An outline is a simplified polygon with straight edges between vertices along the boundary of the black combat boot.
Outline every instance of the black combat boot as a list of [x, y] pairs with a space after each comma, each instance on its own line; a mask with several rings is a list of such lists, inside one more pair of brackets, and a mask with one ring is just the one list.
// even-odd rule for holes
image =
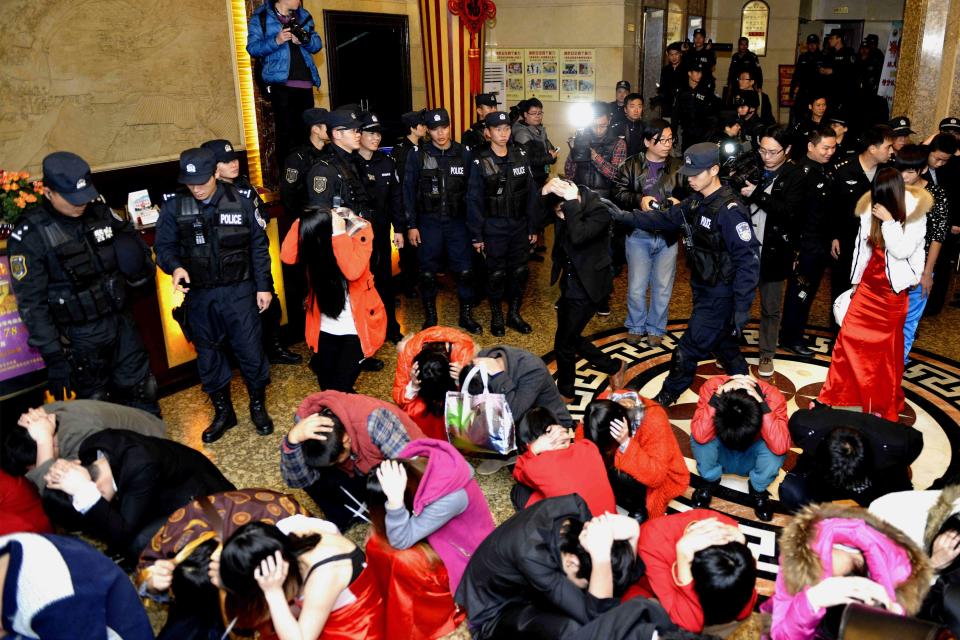
[[461, 300], [460, 302], [459, 319], [458, 325], [471, 333], [479, 335], [483, 333], [481, 325], [472, 317], [472, 305], [468, 302]]
[[438, 325], [438, 317], [435, 297], [430, 297], [424, 296], [422, 300], [424, 309], [424, 321], [422, 325], [422, 329], [425, 329]]
[[254, 390], [248, 388], [250, 399], [249, 408], [251, 420], [255, 423], [257, 433], [260, 435], [270, 435], [274, 429], [274, 425], [272, 420], [267, 411], [265, 401], [265, 389]]
[[265, 349], [268, 359], [271, 364], [302, 364], [303, 358], [301, 355], [286, 349], [282, 346], [276, 333], [272, 332], [267, 339], [265, 345]]
[[507, 326], [523, 334], [529, 334], [533, 332], [532, 327], [520, 316], [521, 298], [512, 298], [509, 302], [509, 310], [507, 318]]
[[490, 298], [491, 320], [490, 331], [493, 336], [500, 337], [505, 335], [505, 324], [501, 300]]
[[203, 431], [201, 438], [204, 443], [212, 443], [216, 441], [230, 428], [236, 426], [237, 422], [237, 418], [232, 404], [229, 385], [221, 389], [210, 394], [211, 401], [215, 410], [215, 415], [213, 420], [207, 429]]

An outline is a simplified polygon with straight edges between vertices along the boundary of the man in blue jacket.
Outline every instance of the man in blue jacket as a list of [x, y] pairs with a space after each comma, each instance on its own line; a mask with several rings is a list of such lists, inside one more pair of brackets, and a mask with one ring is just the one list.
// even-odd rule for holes
[[248, 26], [247, 52], [261, 63], [261, 77], [254, 80], [263, 82], [274, 112], [277, 159], [281, 163], [293, 148], [307, 141], [307, 132], [301, 122], [301, 114], [306, 110], [314, 107], [313, 86], [320, 87], [320, 78], [312, 56], [322, 48], [322, 41], [316, 30], [313, 18], [301, 5], [301, 0], [267, 0], [252, 13]]

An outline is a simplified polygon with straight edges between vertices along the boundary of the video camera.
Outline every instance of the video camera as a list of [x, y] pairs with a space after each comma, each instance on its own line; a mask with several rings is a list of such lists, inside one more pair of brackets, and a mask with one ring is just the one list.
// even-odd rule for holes
[[300, 24], [295, 14], [296, 13], [291, 13], [289, 21], [286, 26], [286, 27], [291, 33], [294, 36], [302, 43], [306, 43], [309, 39], [309, 34], [305, 28]]
[[753, 184], [758, 184], [762, 175], [759, 159], [754, 151], [750, 142], [741, 142], [735, 139], [727, 139], [720, 142], [720, 179], [722, 183], [728, 185], [734, 190], [738, 192], [749, 182]]

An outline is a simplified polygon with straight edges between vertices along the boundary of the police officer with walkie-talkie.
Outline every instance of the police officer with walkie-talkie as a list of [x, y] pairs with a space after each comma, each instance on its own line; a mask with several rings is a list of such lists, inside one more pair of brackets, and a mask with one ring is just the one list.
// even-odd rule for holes
[[667, 209], [667, 203], [660, 203], [661, 210], [624, 212], [610, 211], [614, 219], [647, 231], [681, 232], [684, 237], [686, 258], [691, 271], [691, 286], [693, 294], [693, 308], [688, 325], [672, 356], [669, 373], [655, 400], [665, 407], [670, 405], [690, 386], [700, 360], [715, 354], [729, 375], [748, 373], [748, 367], [740, 351], [737, 339], [749, 317], [749, 312], [759, 279], [759, 244], [752, 232], [749, 214], [730, 188], [719, 181], [720, 159], [717, 144], [700, 142], [687, 149], [679, 172], [687, 177], [690, 189], [696, 193]]
[[129, 223], [114, 216], [93, 185], [90, 166], [80, 157], [70, 152], [54, 152], [43, 159], [43, 201], [27, 213], [11, 234], [7, 246], [10, 265], [11, 285], [21, 317], [29, 332], [29, 344], [39, 351], [47, 368], [49, 394], [57, 400], [80, 398], [113, 401], [159, 414], [156, 380], [150, 372], [148, 355], [125, 302], [128, 284], [136, 285], [154, 281], [155, 266], [149, 250]]
[[259, 434], [267, 435], [273, 432], [273, 423], [266, 410], [265, 389], [269, 381], [269, 367], [261, 343], [261, 325], [258, 315], [269, 307], [273, 288], [267, 237], [261, 224], [262, 217], [252, 200], [241, 195], [234, 186], [215, 180], [216, 160], [211, 150], [195, 148], [181, 152], [179, 180], [186, 188], [165, 195], [157, 226], [155, 248], [159, 267], [172, 276], [175, 290], [187, 294], [183, 303], [186, 317], [184, 331], [197, 350], [197, 364], [203, 390], [210, 395], [215, 411], [214, 419], [201, 436], [204, 443], [214, 442], [237, 423], [230, 393], [231, 368], [223, 349], [229, 342], [249, 391], [251, 418]]

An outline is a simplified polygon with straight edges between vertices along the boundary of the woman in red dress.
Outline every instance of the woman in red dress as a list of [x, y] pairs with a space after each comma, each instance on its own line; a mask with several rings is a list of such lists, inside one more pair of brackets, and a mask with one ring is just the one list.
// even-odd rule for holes
[[903, 369], [903, 327], [908, 307], [908, 289], [918, 283], [924, 267], [924, 241], [926, 229], [926, 214], [932, 206], [932, 199], [928, 192], [914, 187], [906, 187], [898, 171], [889, 167], [878, 171], [870, 193], [862, 196], [855, 210], [861, 222], [854, 253], [852, 277], [854, 292], [835, 345], [826, 381], [817, 400], [825, 405], [858, 407], [895, 423], [905, 404], [901, 384]]

